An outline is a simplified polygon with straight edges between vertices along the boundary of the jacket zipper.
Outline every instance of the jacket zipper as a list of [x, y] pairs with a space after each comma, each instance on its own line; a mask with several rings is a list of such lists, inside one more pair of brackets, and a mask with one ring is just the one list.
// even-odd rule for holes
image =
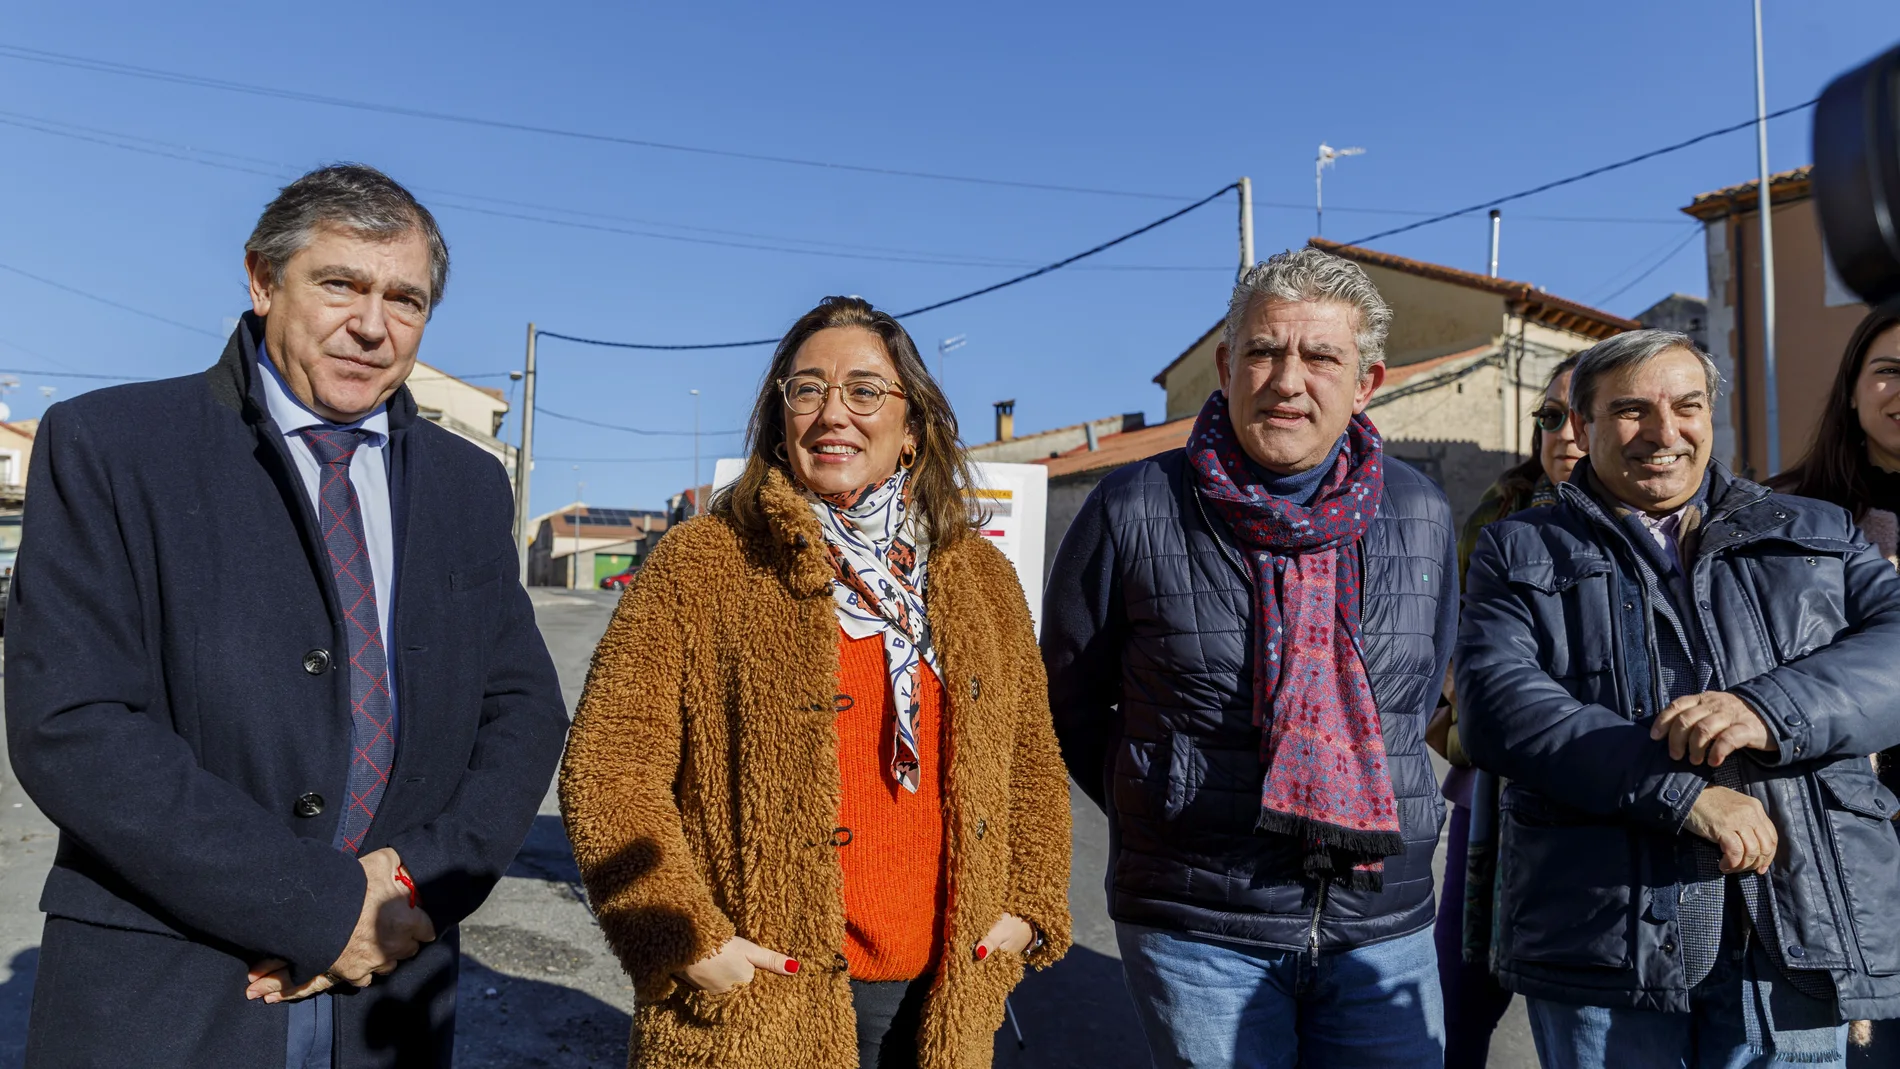
[[1319, 962], [1319, 930], [1321, 918], [1327, 899], [1329, 885], [1323, 877], [1318, 883], [1318, 889], [1308, 935], [1308, 948], [1310, 965], [1316, 979]]

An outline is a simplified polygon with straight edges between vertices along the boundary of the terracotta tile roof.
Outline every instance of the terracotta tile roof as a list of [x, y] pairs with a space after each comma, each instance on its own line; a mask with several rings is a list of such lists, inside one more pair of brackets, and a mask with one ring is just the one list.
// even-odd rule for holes
[[1514, 312], [1548, 325], [1600, 340], [1640, 327], [1639, 323], [1611, 313], [1549, 294], [1528, 283], [1489, 276], [1315, 237], [1309, 240], [1309, 246], [1355, 261], [1496, 294], [1509, 300]]
[[[1754, 210], [1758, 203], [1759, 179], [1696, 195], [1690, 205], [1680, 209], [1684, 213], [1707, 222], [1741, 212]], [[1771, 199], [1776, 204], [1796, 202], [1811, 197], [1812, 179], [1812, 164], [1770, 175]]]
[[[1084, 444], [1055, 457], [1038, 459], [1030, 462], [1045, 465], [1052, 479], [1077, 473], [1116, 467], [1184, 446], [1192, 429], [1194, 417], [1182, 418], [1126, 432], [1100, 436], [1097, 450], [1090, 452]], [[1472, 349], [1388, 369], [1381, 392], [1454, 364], [1494, 352], [1496, 346], [1481, 346]]]
[[[1364, 264], [1369, 264], [1496, 294], [1509, 300], [1512, 311], [1539, 322], [1598, 340], [1641, 327], [1638, 322], [1540, 291], [1529, 283], [1507, 280], [1315, 237], [1309, 240], [1309, 246]], [[1224, 319], [1218, 321], [1153, 378], [1154, 383], [1165, 386], [1166, 376], [1224, 325]]]
[[1091, 453], [1084, 444], [1059, 456], [1033, 461], [1047, 467], [1050, 478], [1106, 468], [1115, 468], [1153, 455], [1184, 446], [1194, 423], [1193, 416], [1179, 419], [1126, 432], [1101, 436], [1098, 440], [1098, 449]]
[[1380, 392], [1389, 390], [1419, 376], [1471, 358], [1492, 353], [1497, 350], [1497, 346], [1485, 345], [1463, 351], [1395, 367], [1389, 365]]

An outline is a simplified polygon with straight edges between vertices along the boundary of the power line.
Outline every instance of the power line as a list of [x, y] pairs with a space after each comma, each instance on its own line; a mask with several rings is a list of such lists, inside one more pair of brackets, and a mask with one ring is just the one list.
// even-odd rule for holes
[[1647, 268], [1610, 294], [1598, 299], [1592, 303], [1605, 303], [1619, 297], [1637, 284], [1646, 279], [1672, 260], [1686, 247], [1704, 232], [1699, 224], [1677, 244]]
[[[1358, 246], [1444, 221], [1482, 211], [1597, 176], [1687, 148], [1713, 138], [1753, 127], [1758, 120], [1750, 120], [1704, 133], [1683, 141], [1515, 193], [1466, 208], [1441, 214], [1409, 224], [1383, 231], [1345, 243]], [[1765, 118], [1772, 119], [1806, 109], [1818, 102], [1819, 97], [1769, 114]]]
[[[1231, 183], [1197, 201], [1129, 232], [1074, 255], [992, 285], [896, 314], [895, 318], [904, 319], [953, 305], [1034, 279], [1098, 254], [1173, 221], [1237, 189], [1239, 183]], [[735, 349], [777, 344], [777, 337], [737, 342], [686, 344], [658, 344], [621, 342], [588, 338], [541, 330], [536, 335], [595, 346], [648, 351], [681, 351]]]
[[1182, 200], [1177, 195], [981, 177], [977, 176], [862, 165], [720, 149], [383, 104], [254, 85], [1, 43], [0, 57], [88, 71], [353, 110], [602, 143], [706, 156], [847, 172], [1029, 190], [1157, 200]]
[[0, 262], [0, 269], [60, 290], [136, 315], [185, 330], [222, 340], [224, 335], [162, 316], [37, 275]]
[[696, 433], [702, 436], [722, 436], [744, 434], [744, 430], [701, 431], [666, 431], [642, 429], [633, 427], [602, 422], [558, 413], [537, 405], [535, 410], [537, 415], [547, 416], [565, 421], [645, 436], [692, 437]]
[[60, 377], [78, 379], [120, 381], [124, 382], [143, 381], [154, 381], [148, 377], [65, 372], [42, 369], [0, 368], [0, 373], [20, 375], [32, 375], [44, 377]]
[[[663, 233], [533, 215], [437, 200], [432, 203], [438, 208], [581, 230], [710, 246], [845, 259], [958, 267], [994, 267], [1031, 266], [1035, 261], [891, 248], [705, 227], [573, 209], [416, 185], [412, 190], [435, 197], [457, 198], [537, 211], [637, 223], [642, 225], [824, 247], [809, 249]], [[0, 110], [0, 124], [43, 134], [235, 172], [279, 179], [294, 178], [298, 171], [286, 164], [223, 153], [217, 155], [247, 160], [280, 170], [270, 171], [190, 155], [207, 151], [154, 139]], [[1093, 265], [1092, 270], [1160, 272], [1170, 271], [1223, 272], [1229, 269], [1213, 265]]]

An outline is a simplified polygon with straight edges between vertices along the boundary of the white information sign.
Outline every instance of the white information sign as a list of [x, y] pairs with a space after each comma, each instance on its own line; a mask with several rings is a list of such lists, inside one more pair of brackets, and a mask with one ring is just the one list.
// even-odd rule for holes
[[[1047, 502], [1047, 468], [1036, 464], [976, 463], [971, 466], [978, 485], [973, 492], [973, 503], [985, 517], [980, 529], [1015, 566], [1032, 616], [1039, 630], [1044, 562]], [[714, 493], [738, 479], [744, 468], [744, 458], [722, 458], [716, 462], [712, 488]]]

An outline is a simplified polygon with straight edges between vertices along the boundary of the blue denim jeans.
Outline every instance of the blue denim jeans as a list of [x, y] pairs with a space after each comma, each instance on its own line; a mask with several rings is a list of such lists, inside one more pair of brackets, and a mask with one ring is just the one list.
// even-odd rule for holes
[[[1795, 1064], [1772, 1053], [1752, 1053], [1745, 1036], [1743, 973], [1731, 948], [1733, 932], [1726, 933], [1721, 959], [1711, 974], [1690, 991], [1691, 1011], [1684, 1013], [1574, 1005], [1537, 998], [1526, 998], [1530, 1024], [1542, 1069], [1778, 1069]], [[1755, 968], [1769, 972], [1775, 967], [1757, 945], [1745, 952], [1755, 956]], [[1847, 1050], [1847, 1024], [1841, 1023], [1834, 1042], [1844, 1058]]]
[[1352, 949], [1321, 952], [1316, 966], [1307, 953], [1252, 946], [1126, 924], [1116, 925], [1127, 983], [1157, 1069], [1439, 1069], [1444, 1059], [1443, 1011], [1432, 930]]

